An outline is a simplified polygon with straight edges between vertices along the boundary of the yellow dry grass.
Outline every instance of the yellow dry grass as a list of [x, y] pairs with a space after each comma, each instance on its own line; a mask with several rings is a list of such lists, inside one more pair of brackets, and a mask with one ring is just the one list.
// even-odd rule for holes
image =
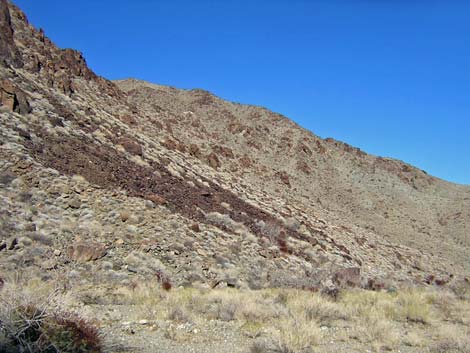
[[[253, 340], [253, 352], [277, 352], [296, 353], [322, 350], [322, 346], [337, 342], [345, 345], [352, 344], [377, 351], [394, 350], [406, 346], [418, 351], [425, 349], [431, 352], [470, 352], [470, 301], [443, 289], [405, 288], [392, 293], [361, 290], [346, 290], [335, 300], [307, 291], [288, 289], [243, 290], [227, 288], [223, 289], [177, 288], [165, 292], [158, 284], [144, 283], [108, 288], [76, 288], [62, 297], [73, 303], [72, 291], [77, 299], [90, 300], [84, 293], [94, 292], [96, 296], [109, 298], [106, 305], [126, 305], [131, 311], [130, 320], [166, 321], [170, 326], [190, 323], [194, 328], [202, 327], [212, 320], [227, 323], [247, 339]], [[31, 281], [22, 284], [22, 295], [45, 299], [54, 288], [37, 281]], [[88, 305], [100, 306], [104, 304], [91, 300]], [[191, 340], [195, 336], [185, 336], [183, 340]], [[168, 333], [170, 339], [177, 336]]]

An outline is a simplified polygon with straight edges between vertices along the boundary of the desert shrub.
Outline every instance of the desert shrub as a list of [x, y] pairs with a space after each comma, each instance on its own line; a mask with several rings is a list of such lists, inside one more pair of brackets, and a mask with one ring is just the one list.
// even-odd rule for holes
[[100, 353], [103, 349], [101, 337], [98, 330], [94, 325], [77, 314], [61, 310], [57, 303], [57, 291], [45, 296], [40, 293], [24, 292], [18, 286], [6, 285], [0, 293], [0, 329], [6, 342], [0, 345], [0, 350], [4, 351], [11, 350], [28, 353]]
[[167, 274], [161, 270], [157, 270], [156, 272], [156, 276], [157, 280], [160, 284], [162, 289], [166, 290], [164, 291], [169, 291], [172, 289], [172, 285], [170, 280]]
[[399, 320], [405, 320], [409, 322], [420, 323], [424, 324], [429, 323], [431, 314], [430, 307], [426, 295], [422, 292], [418, 290], [403, 290], [398, 293], [397, 300], [395, 307], [394, 315], [392, 317]]
[[83, 353], [98, 353], [102, 351], [102, 344], [100, 335], [98, 329], [90, 322], [81, 317], [77, 313], [62, 312], [52, 314], [44, 323], [43, 331], [45, 335], [58, 352]]
[[169, 310], [167, 317], [169, 320], [182, 323], [189, 322], [191, 321], [191, 319], [187, 312], [182, 308], [180, 307], [174, 307]]
[[284, 224], [286, 227], [287, 228], [293, 231], [298, 231], [301, 225], [301, 224], [297, 219], [293, 217], [290, 217], [284, 220]]
[[256, 224], [259, 228], [262, 235], [267, 237], [271, 242], [275, 242], [279, 237], [282, 230], [282, 229], [278, 224], [274, 222], [270, 222], [266, 223], [262, 221], [260, 221]]
[[273, 352], [273, 347], [272, 343], [265, 339], [257, 338], [259, 339], [254, 340], [251, 346], [250, 347], [250, 353], [266, 353]]
[[227, 214], [223, 214], [216, 212], [210, 212], [205, 215], [205, 218], [211, 223], [217, 226], [228, 229], [236, 233], [240, 234], [246, 232], [246, 229], [244, 225], [235, 221]]
[[453, 352], [460, 353], [470, 353], [470, 331], [467, 329], [461, 329], [460, 327], [453, 325], [443, 325], [437, 329], [437, 340], [430, 345], [429, 348], [430, 352], [435, 353], [449, 353]]
[[458, 280], [453, 283], [450, 287], [458, 299], [463, 300], [470, 301], [470, 279], [466, 278], [463, 280]]
[[317, 323], [301, 316], [299, 317], [288, 317], [278, 321], [277, 326], [277, 332], [273, 335], [274, 347], [275, 345], [274, 352], [279, 353], [294, 353], [311, 352], [314, 346], [318, 344], [322, 335], [319, 327]]

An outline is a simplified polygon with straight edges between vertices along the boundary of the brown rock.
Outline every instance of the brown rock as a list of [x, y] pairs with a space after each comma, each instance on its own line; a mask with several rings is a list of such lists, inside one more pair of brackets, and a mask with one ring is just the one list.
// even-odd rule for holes
[[68, 73], [61, 71], [62, 72], [58, 72], [54, 75], [54, 79], [53, 86], [59, 89], [61, 93], [66, 94], [64, 95], [70, 96], [74, 93], [74, 89], [72, 80], [68, 74]]
[[245, 155], [239, 159], [240, 166], [243, 168], [250, 168], [253, 164], [252, 160], [246, 155]]
[[22, 67], [23, 63], [17, 48], [14, 42], [14, 33], [11, 21], [10, 13], [7, 0], [0, 0], [0, 61], [8, 65], [12, 65], [15, 67]]
[[189, 149], [189, 154], [201, 160], [202, 154], [199, 147], [195, 144], [190, 144]]
[[125, 115], [118, 118], [120, 119], [120, 120], [128, 125], [132, 126], [136, 126], [137, 124], [137, 120], [131, 115]]
[[229, 159], [233, 159], [234, 157], [233, 151], [230, 148], [218, 145], [213, 145], [212, 148], [215, 154], [220, 155], [224, 157]]
[[195, 232], [199, 232], [201, 231], [200, 227], [198, 223], [193, 223], [192, 225], [191, 223], [190, 229]]
[[148, 194], [150, 195], [146, 195], [146, 199], [150, 200], [151, 201], [155, 204], [158, 205], [163, 205], [167, 203], [166, 199], [158, 195], [154, 194]]
[[284, 171], [280, 172], [277, 173], [277, 174], [280, 179], [283, 183], [289, 187], [291, 186], [290, 181], [289, 175]]
[[15, 95], [15, 88], [13, 84], [9, 81], [8, 80], [4, 80], [0, 82], [0, 103], [1, 105], [6, 107], [10, 110], [13, 111], [17, 103]]
[[207, 161], [212, 168], [217, 169], [221, 166], [221, 164], [216, 154], [214, 153], [212, 153], [207, 156]]
[[349, 268], [344, 268], [339, 270], [334, 274], [332, 279], [334, 283], [340, 286], [345, 287], [355, 287], [360, 285], [361, 281], [360, 272], [360, 268], [356, 267], [353, 267]]
[[106, 253], [106, 249], [104, 245], [100, 243], [96, 242], [89, 242], [79, 241], [74, 244], [69, 246], [68, 251], [68, 255], [70, 259], [74, 261], [81, 262], [94, 261], [103, 257]]
[[73, 76], [86, 78], [84, 79], [89, 80], [95, 79], [96, 81], [100, 81], [95, 74], [89, 69], [83, 56], [79, 51], [71, 49], [62, 49], [59, 58], [52, 63], [53, 68], [52, 68], [55, 73], [61, 72], [69, 78]]
[[304, 154], [311, 157], [312, 153], [311, 149], [302, 143], [300, 143], [298, 147], [298, 150], [299, 154]]
[[0, 104], [6, 107], [10, 110], [23, 115], [31, 112], [31, 108], [24, 92], [15, 86], [11, 81], [7, 80], [2, 80], [0, 83]]
[[311, 174], [311, 170], [307, 163], [304, 161], [298, 161], [297, 164], [297, 170], [298, 170], [308, 175]]
[[123, 146], [126, 151], [132, 154], [141, 156], [143, 155], [143, 151], [141, 146], [138, 142], [133, 139], [129, 137], [123, 137], [119, 139], [119, 143]]

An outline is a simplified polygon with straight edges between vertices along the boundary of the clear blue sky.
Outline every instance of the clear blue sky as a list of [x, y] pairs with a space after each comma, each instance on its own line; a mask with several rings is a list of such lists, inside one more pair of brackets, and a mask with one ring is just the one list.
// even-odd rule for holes
[[15, 0], [35, 26], [44, 28], [47, 35], [60, 46], [76, 48], [83, 52], [91, 68], [104, 77], [111, 79], [133, 77], [182, 88], [204, 88], [228, 100], [264, 106], [289, 117], [318, 135], [342, 140], [373, 154], [397, 158], [417, 166], [436, 176], [459, 183], [470, 184], [470, 0], [312, 0], [308, 1], [188, 0], [93, 0], [68, 1], [50, 0]]

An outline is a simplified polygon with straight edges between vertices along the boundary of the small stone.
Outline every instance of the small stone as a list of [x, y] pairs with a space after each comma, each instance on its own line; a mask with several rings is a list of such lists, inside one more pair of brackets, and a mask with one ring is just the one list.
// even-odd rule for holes
[[221, 206], [228, 210], [231, 210], [231, 208], [230, 204], [226, 203], [227, 202], [223, 202], [222, 201]]
[[54, 251], [54, 255], [56, 256], [60, 256], [61, 255], [61, 251], [57, 249], [55, 250]]
[[193, 223], [192, 225], [191, 223], [190, 229], [195, 232], [199, 232], [201, 231], [200, 227], [198, 223]]
[[207, 257], [207, 253], [203, 250], [201, 249], [197, 249], [197, 254], [203, 257]]
[[149, 321], [144, 319], [139, 321], [138, 320], [138, 324], [142, 325], [146, 325], [150, 322]]
[[129, 272], [134, 273], [138, 273], [138, 269], [132, 266], [126, 266], [126, 268]]
[[10, 245], [8, 246], [8, 250], [13, 250], [16, 246], [18, 243], [18, 242], [17, 238], [13, 238], [10, 242]]
[[74, 199], [69, 199], [68, 202], [68, 207], [74, 209], [79, 209], [81, 205], [81, 203], [78, 199], [72, 198]]
[[113, 269], [113, 263], [107, 261], [102, 263], [101, 268], [104, 270], [108, 270], [108, 271]]
[[115, 245], [123, 245], [124, 244], [124, 240], [122, 239], [118, 239], [115, 241]]
[[45, 260], [41, 265], [42, 268], [47, 270], [51, 270], [55, 268], [56, 268], [57, 264], [55, 261], [56, 260]]
[[26, 237], [20, 237], [18, 241], [19, 245], [26, 246], [24, 247], [31, 245], [32, 241], [32, 240]]
[[145, 202], [145, 206], [147, 209], [151, 209], [155, 208], [155, 206], [154, 202], [153, 202], [150, 200], [146, 200]]

